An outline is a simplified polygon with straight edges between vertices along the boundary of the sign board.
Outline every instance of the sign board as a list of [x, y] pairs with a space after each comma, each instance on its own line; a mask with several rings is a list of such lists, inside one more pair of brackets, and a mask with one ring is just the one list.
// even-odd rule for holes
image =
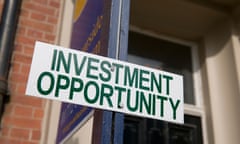
[[138, 116], [156, 119], [179, 123], [183, 123], [183, 80], [182, 76], [171, 73], [150, 68], [125, 62], [100, 56], [52, 45], [40, 42], [36, 42], [29, 78], [26, 91], [26, 95], [50, 99], [92, 107], [107, 110]]

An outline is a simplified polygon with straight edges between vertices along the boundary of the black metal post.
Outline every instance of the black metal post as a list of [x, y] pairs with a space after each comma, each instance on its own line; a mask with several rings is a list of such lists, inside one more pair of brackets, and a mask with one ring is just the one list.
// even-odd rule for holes
[[15, 35], [17, 24], [19, 13], [21, 5], [21, 0], [5, 0], [4, 4], [1, 18], [0, 31], [0, 117], [1, 119], [4, 107], [4, 102], [6, 98], [6, 96], [8, 92], [8, 86], [7, 82], [9, 70], [10, 62], [13, 49]]

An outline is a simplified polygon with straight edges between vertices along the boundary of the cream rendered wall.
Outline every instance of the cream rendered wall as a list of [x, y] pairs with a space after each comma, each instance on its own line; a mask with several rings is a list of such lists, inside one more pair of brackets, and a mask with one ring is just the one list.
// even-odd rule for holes
[[239, 144], [240, 140], [240, 135], [239, 137], [240, 129], [240, 108], [239, 106], [240, 102], [239, 79], [239, 75], [237, 65], [239, 65], [239, 59], [235, 53], [237, 51], [239, 51], [239, 43], [234, 36], [233, 29], [233, 22], [227, 19], [225, 22], [219, 23], [214, 27], [212, 29], [210, 33], [205, 36], [204, 43], [205, 41], [206, 69], [207, 73], [210, 105], [212, 119], [213, 133], [214, 144]]
[[238, 85], [239, 87], [238, 88], [240, 92], [240, 42], [239, 35], [235, 34], [233, 34], [232, 37], [233, 48], [235, 61], [236, 62], [236, 66], [238, 77]]
[[88, 122], [83, 125], [74, 135], [67, 140], [64, 144], [91, 144], [92, 136], [92, 131], [93, 121], [93, 117], [91, 117], [88, 121]]
[[[56, 139], [58, 124], [60, 114], [61, 102], [57, 101], [48, 100], [46, 104], [44, 117], [43, 128], [42, 126], [43, 131], [41, 139], [41, 144], [54, 144], [56, 143]], [[74, 5], [73, 1], [69, 0], [65, 1], [66, 0], [61, 0], [62, 2], [61, 13], [61, 17], [59, 20], [59, 26], [58, 33], [59, 37], [57, 41], [56, 39], [56, 44], [65, 47], [69, 47], [70, 43], [72, 25], [73, 17], [73, 13]], [[84, 122], [82, 126], [70, 137], [68, 139], [65, 143], [70, 144], [91, 144], [92, 132], [93, 120], [93, 116], [90, 116], [88, 120]]]

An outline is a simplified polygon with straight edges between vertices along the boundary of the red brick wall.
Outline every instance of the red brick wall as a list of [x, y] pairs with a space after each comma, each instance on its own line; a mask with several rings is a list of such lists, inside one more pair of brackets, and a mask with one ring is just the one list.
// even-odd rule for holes
[[[36, 40], [42, 41], [50, 43], [54, 43], [57, 36], [58, 23], [61, 0], [22, 0], [22, 3], [19, 21], [16, 34], [14, 50], [13, 52], [9, 77], [10, 102], [6, 105], [6, 109], [2, 120], [0, 134], [0, 144], [39, 144], [42, 133], [41, 129], [43, 122], [44, 109], [46, 102], [45, 100], [39, 98], [29, 97], [25, 95], [26, 84], [30, 67], [33, 51], [34, 44]], [[2, 4], [4, 0], [0, 0], [0, 8], [2, 8]]]
[[3, 1], [4, 0], [0, 0], [0, 17], [2, 13]]

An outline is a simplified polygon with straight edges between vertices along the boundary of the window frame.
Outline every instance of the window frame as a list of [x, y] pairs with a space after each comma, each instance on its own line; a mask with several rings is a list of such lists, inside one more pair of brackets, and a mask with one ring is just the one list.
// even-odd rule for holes
[[130, 25], [129, 27], [129, 31], [131, 31], [148, 36], [159, 39], [166, 40], [171, 42], [188, 46], [191, 48], [192, 63], [193, 73], [192, 72], [193, 80], [193, 85], [194, 83], [193, 89], [195, 104], [188, 104], [184, 103], [184, 114], [196, 116], [199, 116], [201, 119], [202, 130], [203, 142], [204, 144], [208, 144], [208, 140], [207, 135], [208, 137], [207, 131], [207, 127], [206, 114], [205, 109], [203, 92], [202, 83], [201, 71], [200, 66], [199, 53], [198, 48], [199, 48], [197, 43], [172, 37], [160, 34], [153, 31], [140, 28], [134, 25]]

